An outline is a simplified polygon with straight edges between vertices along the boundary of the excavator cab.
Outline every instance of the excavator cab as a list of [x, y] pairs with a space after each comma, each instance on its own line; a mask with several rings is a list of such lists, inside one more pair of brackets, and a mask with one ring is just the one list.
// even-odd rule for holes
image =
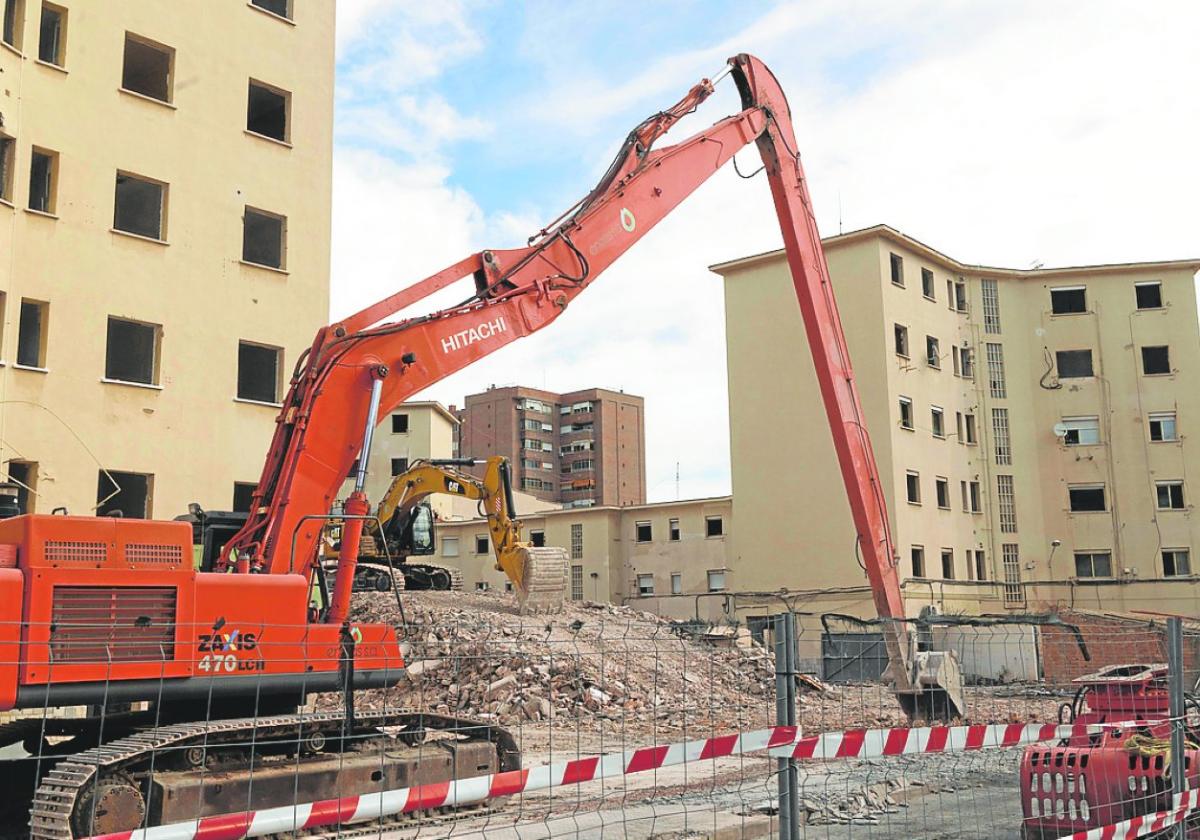
[[407, 512], [392, 517], [383, 524], [383, 531], [389, 550], [396, 557], [426, 556], [434, 554], [436, 525], [431, 505], [428, 501], [422, 501]]

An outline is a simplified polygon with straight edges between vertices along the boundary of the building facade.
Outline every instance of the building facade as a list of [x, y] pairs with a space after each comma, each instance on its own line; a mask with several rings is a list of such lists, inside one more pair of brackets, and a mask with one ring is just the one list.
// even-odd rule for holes
[[467, 396], [463, 408], [455, 412], [460, 421], [457, 452], [477, 459], [502, 454], [514, 465], [518, 488], [535, 496], [570, 507], [642, 505], [646, 497], [644, 406], [642, 397], [604, 389], [588, 389], [562, 394], [517, 386], [495, 388]]
[[[731, 497], [721, 497], [639, 505], [569, 508], [528, 513], [521, 516], [524, 538], [535, 544], [566, 548], [570, 558], [570, 597], [575, 600], [610, 601], [677, 618], [700, 617], [709, 621], [724, 616], [733, 529]], [[485, 519], [438, 522], [436, 562], [461, 569], [468, 589], [507, 589], [507, 578], [495, 568]]]
[[7, 473], [22, 484], [27, 511], [173, 517], [194, 500], [209, 508], [229, 509], [239, 488], [257, 482], [290, 368], [328, 317], [335, 5], [271, 0], [218, 4], [199, 1], [112, 0], [108, 2], [0, 0], [4, 15], [0, 62], [0, 321], [0, 446]]
[[[1200, 543], [1200, 521], [1192, 513], [1200, 449], [1192, 451], [1187, 432], [1200, 418], [1200, 350], [1195, 287], [1196, 261], [1017, 270], [966, 265], [884, 225], [825, 240], [825, 250], [881, 475], [908, 609], [983, 612], [1038, 610], [1058, 606], [1126, 613], [1141, 609], [1191, 615], [1200, 607], [1200, 583], [1191, 549]], [[870, 613], [873, 607], [854, 553], [855, 537], [829, 433], [784, 255], [779, 251], [713, 266], [725, 282], [734, 513], [743, 524], [753, 515], [758, 527], [740, 527], [734, 540], [731, 583], [737, 589], [820, 589], [823, 608]], [[785, 379], [778, 375], [780, 358], [796, 360]], [[781, 432], [801, 445], [779, 448]]]

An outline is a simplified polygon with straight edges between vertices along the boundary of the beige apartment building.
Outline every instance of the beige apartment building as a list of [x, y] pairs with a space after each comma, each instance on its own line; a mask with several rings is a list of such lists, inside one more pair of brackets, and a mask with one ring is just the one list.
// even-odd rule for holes
[[[733, 528], [730, 496], [628, 506], [602, 506], [527, 512], [520, 499], [516, 500], [526, 539], [537, 545], [561, 546], [570, 553], [570, 598], [631, 604], [637, 608], [676, 618], [699, 617], [714, 621], [724, 616]], [[462, 569], [466, 589], [506, 590], [507, 578], [495, 569], [485, 519], [475, 518], [463, 521], [438, 522], [436, 562]]]
[[[967, 265], [883, 225], [826, 239], [825, 250], [884, 487], [908, 611], [983, 612], [1042, 610], [1056, 605], [1123, 614], [1143, 610], [1194, 615], [1200, 612], [1200, 580], [1191, 550], [1199, 545], [1200, 449], [1192, 451], [1189, 432], [1200, 422], [1200, 344], [1195, 283], [1200, 260], [1022, 270]], [[733, 537], [729, 586], [734, 589], [828, 590], [813, 594], [811, 609], [874, 612], [856, 556], [854, 534], [810, 355], [782, 251], [716, 264], [725, 285], [734, 516], [741, 523]]]
[[235, 507], [258, 478], [283, 390], [299, 353], [328, 317], [335, 5], [331, 2], [159, 0], [1, 0], [0, 80], [0, 452], [9, 475], [29, 488], [23, 495], [27, 510], [173, 517], [194, 500], [214, 510]]

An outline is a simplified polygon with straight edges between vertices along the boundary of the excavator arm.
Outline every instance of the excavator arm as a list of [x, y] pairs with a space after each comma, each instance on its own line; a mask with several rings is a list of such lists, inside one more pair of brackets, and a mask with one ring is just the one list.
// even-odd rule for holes
[[[675, 105], [648, 118], [630, 132], [603, 178], [583, 199], [517, 249], [481, 251], [321, 331], [296, 366], [246, 525], [227, 545], [221, 561], [230, 565], [235, 551], [238, 572], [310, 572], [324, 517], [360, 451], [356, 490], [346, 504], [347, 514], [366, 517], [370, 509], [362, 489], [373, 426], [404, 399], [516, 340], [548, 326], [592, 282], [743, 147], [755, 142], [763, 160], [859, 543], [878, 614], [885, 620], [885, 640], [899, 694], [922, 691], [914, 675], [884, 498], [798, 152], [787, 101], [775, 77], [759, 59], [741, 53], [713, 80], [701, 80]], [[731, 75], [740, 93], [743, 110], [672, 146], [653, 147], [668, 130], [707, 99], [723, 76]], [[363, 520], [348, 519], [335, 591], [340, 593], [325, 620], [340, 623], [346, 619], [350, 586]], [[463, 278], [472, 277], [475, 291], [459, 305], [426, 315], [385, 322], [398, 312]]]
[[[494, 455], [485, 462], [467, 458], [419, 461], [393, 479], [376, 509], [375, 518], [365, 525], [369, 535], [378, 541], [387, 542], [394, 527], [406, 521], [413, 509], [430, 496], [440, 494], [457, 496], [477, 501], [488, 523], [490, 539], [495, 557], [495, 569], [503, 572], [512, 583], [522, 612], [546, 612], [559, 610], [565, 595], [567, 564], [566, 552], [560, 548], [535, 546], [522, 540], [522, 526], [516, 515], [508, 459]], [[456, 468], [484, 465], [483, 478]]]

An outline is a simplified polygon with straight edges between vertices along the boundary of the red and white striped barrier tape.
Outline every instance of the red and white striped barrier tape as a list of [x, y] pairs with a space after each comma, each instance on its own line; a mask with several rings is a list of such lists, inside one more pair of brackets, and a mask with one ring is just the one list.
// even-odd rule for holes
[[1058, 840], [1132, 840], [1158, 832], [1173, 825], [1179, 824], [1200, 805], [1200, 790], [1190, 790], [1175, 796], [1172, 809], [1152, 814], [1134, 817], [1119, 823], [1065, 835]]
[[91, 837], [87, 840], [232, 840], [341, 824], [350, 824], [418, 810], [471, 805], [491, 799], [627, 775], [676, 765], [768, 750], [771, 757], [806, 759], [861, 758], [1009, 747], [1100, 731], [1114, 725], [1048, 724], [1002, 724], [841, 731], [801, 738], [797, 728], [784, 726], [562, 761], [521, 770], [348, 797], [203, 818], [186, 822]]
[[861, 729], [825, 733], [798, 739], [794, 744], [772, 749], [770, 753], [773, 757], [803, 759], [863, 758], [976, 750], [985, 748], [1010, 747], [1101, 731], [1105, 725], [1063, 724], [1000, 724], [992, 725], [939, 726], [914, 728]]

